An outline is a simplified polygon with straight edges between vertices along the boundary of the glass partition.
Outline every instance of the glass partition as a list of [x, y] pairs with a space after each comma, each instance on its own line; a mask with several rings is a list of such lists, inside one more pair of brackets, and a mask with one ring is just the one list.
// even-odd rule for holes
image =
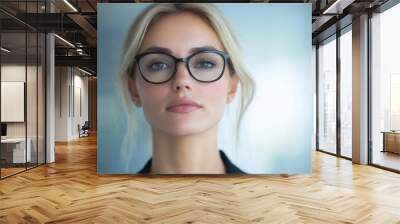
[[319, 118], [318, 125], [318, 149], [328, 152], [336, 154], [336, 84], [336, 36], [333, 36], [324, 43], [320, 44], [318, 48], [318, 114]]
[[1, 1], [0, 6], [4, 9], [11, 10], [15, 13], [7, 14], [0, 11], [0, 38], [1, 52], [0, 63], [1, 71], [0, 75], [1, 87], [0, 112], [2, 137], [0, 147], [0, 178], [4, 178], [36, 166], [45, 163], [45, 70], [44, 68], [46, 55], [45, 48], [45, 35], [35, 28], [30, 26], [19, 20], [15, 17], [24, 16], [26, 12], [31, 13], [44, 13], [44, 1]]
[[27, 161], [30, 162], [31, 152], [26, 150], [28, 145], [26, 139], [27, 128], [26, 115], [26, 92], [27, 88], [26, 81], [27, 69], [26, 62], [27, 58], [26, 45], [26, 32], [3, 33], [1, 35], [1, 43], [2, 49], [1, 54], [1, 104], [0, 108], [1, 112], [1, 121], [3, 132], [1, 142], [1, 174], [3, 178], [25, 170]]

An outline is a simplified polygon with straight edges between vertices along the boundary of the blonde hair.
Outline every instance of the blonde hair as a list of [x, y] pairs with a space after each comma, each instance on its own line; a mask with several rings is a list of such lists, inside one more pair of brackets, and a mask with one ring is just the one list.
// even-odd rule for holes
[[234, 71], [230, 74], [238, 76], [241, 94], [239, 114], [236, 125], [236, 131], [238, 132], [242, 118], [250, 103], [253, 97], [255, 85], [249, 74], [245, 68], [239, 55], [238, 43], [228, 23], [212, 4], [206, 3], [164, 3], [162, 4], [154, 4], [145, 10], [139, 15], [137, 20], [131, 25], [124, 42], [122, 50], [122, 54], [119, 75], [119, 88], [124, 99], [125, 108], [129, 119], [127, 138], [138, 128], [132, 119], [132, 106], [134, 106], [129, 90], [129, 81], [132, 77], [135, 60], [135, 56], [138, 52], [145, 36], [150, 27], [159, 18], [164, 15], [182, 12], [191, 12], [206, 20], [211, 27], [215, 30], [221, 41], [223, 46], [230, 57], [230, 67]]

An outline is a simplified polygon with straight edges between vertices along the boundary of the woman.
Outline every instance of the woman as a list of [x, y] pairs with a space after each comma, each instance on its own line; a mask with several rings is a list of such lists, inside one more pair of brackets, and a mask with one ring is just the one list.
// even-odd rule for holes
[[131, 27], [127, 35], [124, 45], [120, 70], [120, 82], [125, 100], [128, 113], [130, 113], [131, 104], [142, 107], [147, 121], [150, 125], [152, 133], [153, 156], [139, 173], [166, 174], [209, 174], [244, 173], [230, 161], [226, 155], [218, 147], [218, 124], [222, 117], [226, 106], [233, 100], [240, 86], [241, 96], [240, 112], [237, 129], [241, 118], [252, 98], [253, 92], [253, 81], [245, 70], [239, 57], [236, 41], [226, 22], [211, 4], [181, 3], [178, 4], [154, 4], [143, 12]]

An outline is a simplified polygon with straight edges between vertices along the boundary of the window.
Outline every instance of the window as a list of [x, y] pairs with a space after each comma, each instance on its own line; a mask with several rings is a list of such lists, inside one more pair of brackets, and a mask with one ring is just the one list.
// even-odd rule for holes
[[352, 158], [352, 35], [351, 26], [342, 31], [340, 38], [340, 123], [341, 121], [340, 130], [340, 137], [341, 141], [340, 154], [345, 157]]
[[332, 153], [336, 153], [336, 83], [336, 42], [335, 35], [320, 46], [319, 44], [318, 53], [318, 114], [319, 118], [318, 125], [318, 149]]
[[371, 88], [371, 117], [372, 123], [371, 127], [372, 143], [372, 153], [371, 155], [373, 164], [393, 169], [400, 170], [400, 132], [391, 132], [394, 131], [400, 131], [400, 65], [399, 61], [400, 43], [400, 35], [398, 25], [400, 22], [400, 3], [382, 13], [373, 15], [371, 22], [372, 57]]

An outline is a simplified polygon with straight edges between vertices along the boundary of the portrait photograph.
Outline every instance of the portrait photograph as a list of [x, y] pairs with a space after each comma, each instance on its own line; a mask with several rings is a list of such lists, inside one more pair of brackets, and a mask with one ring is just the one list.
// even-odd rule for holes
[[102, 174], [232, 174], [236, 175], [255, 174], [283, 174], [310, 173], [313, 134], [314, 104], [312, 67], [311, 4], [222, 3], [103, 3], [98, 5], [98, 53], [97, 57], [98, 79], [97, 173]]

